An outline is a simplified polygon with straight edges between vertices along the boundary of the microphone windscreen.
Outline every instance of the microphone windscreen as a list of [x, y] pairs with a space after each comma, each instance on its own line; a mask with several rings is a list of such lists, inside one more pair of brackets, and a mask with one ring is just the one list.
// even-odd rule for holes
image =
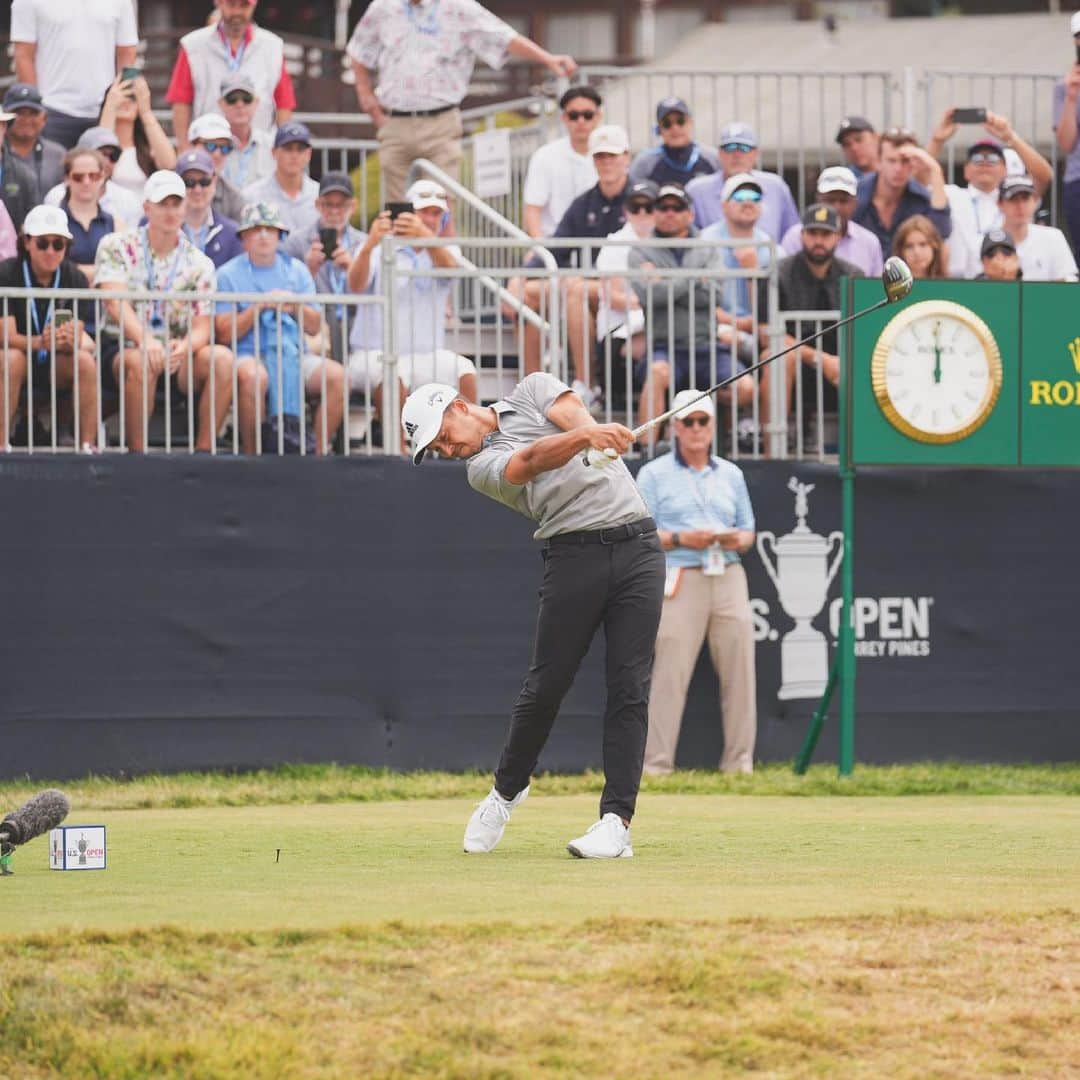
[[60, 790], [48, 789], [37, 794], [20, 807], [4, 818], [0, 825], [0, 833], [6, 833], [11, 845], [20, 845], [57, 827], [67, 815], [70, 809], [69, 799]]

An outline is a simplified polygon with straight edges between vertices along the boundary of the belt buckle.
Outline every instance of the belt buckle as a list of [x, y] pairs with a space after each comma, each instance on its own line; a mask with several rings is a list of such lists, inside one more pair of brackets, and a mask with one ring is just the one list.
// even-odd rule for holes
[[[616, 543], [623, 539], [623, 533], [625, 530], [625, 526], [618, 526], [600, 529], [600, 543], [606, 545], [611, 545]], [[613, 534], [611, 539], [608, 539], [608, 534]]]

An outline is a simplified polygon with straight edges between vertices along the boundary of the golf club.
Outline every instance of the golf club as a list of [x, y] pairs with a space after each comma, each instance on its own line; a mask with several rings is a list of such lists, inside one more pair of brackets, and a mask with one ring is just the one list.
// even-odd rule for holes
[[[704, 390], [691, 402], [677, 409], [671, 409], [632, 430], [635, 440], [670, 419], [676, 412], [691, 408], [693, 404], [711, 395], [793, 351], [861, 317], [905, 298], [910, 294], [914, 280], [911, 270], [901, 258], [893, 255], [885, 262], [881, 278], [886, 297], [874, 304], [820, 329], [799, 341]], [[590, 449], [585, 457], [586, 465], [603, 466], [619, 456], [612, 450], [602, 450]]]

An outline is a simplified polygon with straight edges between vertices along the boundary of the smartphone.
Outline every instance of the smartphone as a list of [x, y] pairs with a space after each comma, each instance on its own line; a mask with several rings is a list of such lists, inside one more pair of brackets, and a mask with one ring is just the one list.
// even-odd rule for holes
[[321, 226], [318, 230], [318, 237], [326, 258], [330, 260], [338, 245], [338, 233], [336, 229]]
[[54, 327], [59, 327], [72, 321], [73, 317], [73, 312], [68, 309], [55, 309], [51, 320]]
[[386, 209], [390, 214], [392, 220], [405, 213], [414, 213], [414, 206], [409, 202], [387, 202]]
[[960, 124], [971, 124], [986, 123], [987, 111], [985, 107], [968, 107], [968, 108], [956, 107], [953, 113], [953, 122]]
[[139, 77], [142, 73], [140, 68], [131, 66], [124, 66], [121, 71], [121, 81], [130, 81]]

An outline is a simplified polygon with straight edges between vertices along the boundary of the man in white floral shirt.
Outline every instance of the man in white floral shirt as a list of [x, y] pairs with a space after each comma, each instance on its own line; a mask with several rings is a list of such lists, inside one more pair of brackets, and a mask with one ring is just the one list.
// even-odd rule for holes
[[229, 348], [211, 344], [212, 295], [216, 284], [213, 263], [182, 232], [186, 191], [182, 178], [172, 170], [158, 170], [145, 181], [143, 207], [148, 223], [127, 232], [107, 235], [98, 246], [95, 267], [95, 285], [105, 291], [149, 291], [197, 294], [193, 301], [106, 301], [102, 365], [105, 383], [122, 392], [123, 436], [130, 451], [145, 451], [148, 419], [154, 408], [155, 390], [162, 375], [188, 397], [199, 393], [195, 450], [209, 450], [231, 404], [233, 358]]

